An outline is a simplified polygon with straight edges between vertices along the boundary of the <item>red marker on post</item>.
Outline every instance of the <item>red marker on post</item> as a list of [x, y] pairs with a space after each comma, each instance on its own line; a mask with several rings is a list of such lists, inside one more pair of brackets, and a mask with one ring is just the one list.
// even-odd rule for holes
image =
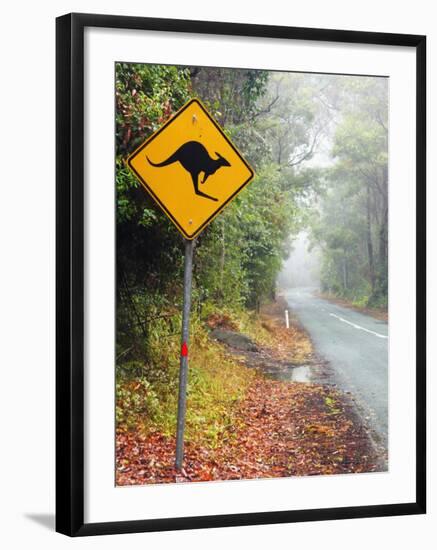
[[183, 357], [187, 357], [188, 355], [188, 347], [185, 341], [184, 341], [181, 348], [181, 356]]

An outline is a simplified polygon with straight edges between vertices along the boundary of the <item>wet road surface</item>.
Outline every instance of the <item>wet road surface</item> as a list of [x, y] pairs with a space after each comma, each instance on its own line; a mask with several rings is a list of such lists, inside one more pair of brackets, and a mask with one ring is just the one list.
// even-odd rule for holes
[[376, 442], [387, 448], [388, 432], [388, 324], [372, 317], [335, 304], [314, 295], [313, 289], [297, 288], [287, 290], [282, 293], [290, 308], [310, 335], [318, 355], [329, 362], [332, 380], [341, 390], [351, 392], [360, 414], [369, 426]]

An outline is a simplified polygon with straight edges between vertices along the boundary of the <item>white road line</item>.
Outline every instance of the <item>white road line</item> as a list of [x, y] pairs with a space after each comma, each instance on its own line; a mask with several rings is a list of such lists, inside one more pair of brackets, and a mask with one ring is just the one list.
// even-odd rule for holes
[[346, 323], [352, 326], [358, 330], [361, 330], [367, 332], [376, 336], [380, 338], [387, 339], [388, 339], [388, 336], [373, 331], [360, 326], [349, 321], [333, 313], [329, 313], [329, 315], [334, 317], [345, 323]]

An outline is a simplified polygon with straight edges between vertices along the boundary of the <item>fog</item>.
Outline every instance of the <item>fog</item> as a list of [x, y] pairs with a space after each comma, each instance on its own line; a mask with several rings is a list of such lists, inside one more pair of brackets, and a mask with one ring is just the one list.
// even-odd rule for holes
[[306, 232], [302, 232], [294, 239], [292, 250], [287, 260], [284, 261], [282, 268], [277, 280], [277, 286], [279, 290], [284, 290], [295, 287], [312, 287], [319, 288], [320, 284], [320, 267], [319, 254], [316, 249], [308, 250], [309, 246], [308, 235]]

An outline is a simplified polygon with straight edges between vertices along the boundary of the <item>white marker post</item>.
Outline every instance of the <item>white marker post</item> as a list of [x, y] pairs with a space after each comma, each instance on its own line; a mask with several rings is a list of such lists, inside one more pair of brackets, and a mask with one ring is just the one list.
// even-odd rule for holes
[[289, 329], [289, 314], [288, 310], [285, 310], [285, 320], [286, 328]]

